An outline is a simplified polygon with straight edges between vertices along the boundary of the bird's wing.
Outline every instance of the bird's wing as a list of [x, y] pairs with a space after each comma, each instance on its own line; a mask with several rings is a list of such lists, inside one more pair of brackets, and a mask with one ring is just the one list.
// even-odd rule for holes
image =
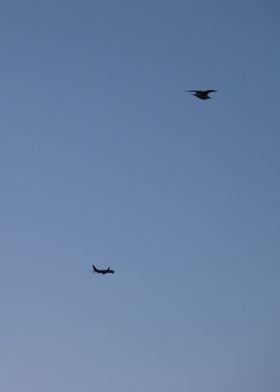
[[217, 92], [219, 90], [206, 90], [205, 93], [208, 94], [213, 92]]
[[200, 90], [187, 90], [184, 92], [198, 92]]

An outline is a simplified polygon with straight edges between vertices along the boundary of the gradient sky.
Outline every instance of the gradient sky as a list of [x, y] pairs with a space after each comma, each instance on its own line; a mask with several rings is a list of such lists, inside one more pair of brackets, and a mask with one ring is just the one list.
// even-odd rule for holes
[[[280, 6], [277, 0], [200, 1], [196, 0], [89, 1], [58, 0], [38, 1], [2, 0], [0, 10], [1, 83], [0, 106], [1, 261], [0, 390], [7, 392], [237, 392], [278, 392], [280, 388], [280, 264], [280, 227], [279, 134]], [[210, 101], [201, 101], [184, 92], [185, 89], [219, 89]], [[92, 275], [90, 271], [92, 262], [101, 267], [110, 265], [117, 273], [109, 276]]]

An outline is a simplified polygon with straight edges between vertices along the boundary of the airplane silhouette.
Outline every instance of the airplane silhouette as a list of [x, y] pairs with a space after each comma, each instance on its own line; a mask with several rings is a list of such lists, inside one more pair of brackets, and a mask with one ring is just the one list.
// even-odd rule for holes
[[211, 96], [210, 98], [209, 93], [216, 92], [219, 90], [188, 90], [184, 92], [189, 92], [194, 93], [191, 95], [193, 95], [200, 99], [204, 100], [211, 99]]
[[115, 271], [110, 269], [110, 267], [109, 267], [106, 269], [100, 269], [96, 268], [93, 264], [92, 266], [93, 268], [92, 272], [94, 273], [98, 273], [103, 274], [103, 275], [109, 273], [113, 273], [111, 274], [115, 273]]

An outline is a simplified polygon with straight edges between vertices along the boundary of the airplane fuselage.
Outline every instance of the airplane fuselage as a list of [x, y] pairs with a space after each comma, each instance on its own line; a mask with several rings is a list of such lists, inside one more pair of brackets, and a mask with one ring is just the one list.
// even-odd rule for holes
[[93, 272], [99, 273], [105, 275], [103, 274], [107, 274], [110, 273], [112, 274], [116, 271], [111, 270], [109, 266], [107, 269], [99, 269], [97, 268], [93, 265], [92, 264], [93, 269], [92, 273]]

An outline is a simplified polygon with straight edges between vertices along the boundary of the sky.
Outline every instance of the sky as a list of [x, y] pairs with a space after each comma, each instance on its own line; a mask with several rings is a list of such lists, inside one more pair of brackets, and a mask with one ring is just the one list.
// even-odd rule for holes
[[[34, 1], [2, 0], [0, 13], [1, 81], [0, 108], [0, 201], [0, 303], [1, 307], [0, 340], [0, 389], [6, 392], [93, 392], [237, 392], [280, 391], [279, 235], [280, 229], [279, 132], [280, 6], [276, 0], [195, 1], [185, 0], [114, 1], [64, 0]], [[190, 89], [217, 89], [211, 100], [202, 101], [185, 92]], [[100, 268], [109, 266], [117, 272], [113, 275], [99, 276], [91, 273], [92, 262]]]

